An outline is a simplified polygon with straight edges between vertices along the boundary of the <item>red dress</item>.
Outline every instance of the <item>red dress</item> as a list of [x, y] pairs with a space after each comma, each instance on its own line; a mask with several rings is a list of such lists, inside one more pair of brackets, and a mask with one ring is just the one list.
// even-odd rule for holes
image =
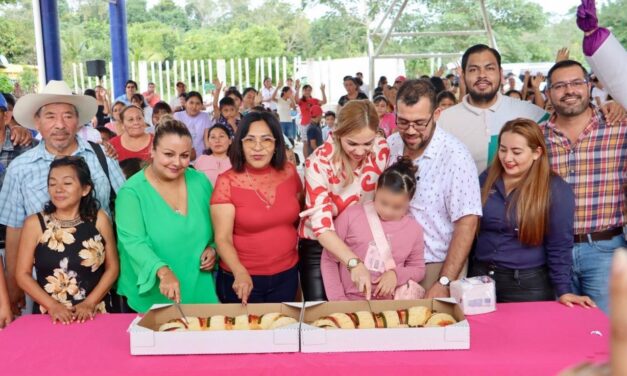
[[[297, 194], [302, 191], [302, 184], [294, 166], [288, 163], [282, 171], [278, 171], [271, 167], [258, 170], [246, 166], [247, 173], [230, 170], [219, 175], [211, 200], [211, 205], [222, 204], [230, 204], [235, 206], [235, 214], [233, 232], [233, 243], [240, 261], [250, 275], [273, 275], [287, 270], [295, 266], [298, 261], [297, 246], [298, 237], [296, 227], [300, 210]], [[220, 262], [220, 267], [227, 271], [231, 271], [224, 262]]]
[[150, 133], [150, 141], [146, 147], [138, 151], [132, 151], [127, 149], [123, 147], [121, 140], [121, 136], [117, 136], [111, 139], [110, 143], [116, 151], [118, 155], [118, 161], [120, 162], [126, 159], [134, 158], [138, 158], [145, 161], [150, 160], [151, 156], [150, 151], [152, 147], [153, 137]]

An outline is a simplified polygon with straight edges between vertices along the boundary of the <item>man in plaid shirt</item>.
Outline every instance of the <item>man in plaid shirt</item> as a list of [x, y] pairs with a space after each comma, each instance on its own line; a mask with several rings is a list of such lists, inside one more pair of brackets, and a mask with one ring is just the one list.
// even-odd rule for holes
[[586, 70], [579, 62], [566, 60], [554, 65], [548, 73], [547, 84], [547, 93], [556, 112], [543, 127], [552, 169], [571, 185], [575, 194], [575, 245], [573, 251], [573, 272], [572, 277], [574, 293], [591, 297], [603, 311], [608, 312], [608, 281], [614, 249], [626, 246], [623, 230], [626, 212], [627, 162], [627, 121], [623, 120], [615, 124], [607, 124], [602, 113], [590, 103], [591, 84]]

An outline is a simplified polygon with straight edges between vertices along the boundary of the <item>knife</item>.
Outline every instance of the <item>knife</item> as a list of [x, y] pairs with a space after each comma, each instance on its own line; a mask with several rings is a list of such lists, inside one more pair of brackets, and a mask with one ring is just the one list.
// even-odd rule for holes
[[175, 302], [174, 301], [174, 306], [176, 307], [178, 311], [181, 316], [182, 321], [188, 326], [189, 326], [189, 323], [179, 303]]

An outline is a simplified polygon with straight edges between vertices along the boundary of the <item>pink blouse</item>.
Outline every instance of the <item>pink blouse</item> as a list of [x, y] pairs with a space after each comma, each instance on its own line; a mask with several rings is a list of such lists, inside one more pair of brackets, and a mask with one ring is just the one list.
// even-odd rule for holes
[[199, 171], [204, 172], [214, 187], [218, 176], [231, 168], [231, 163], [229, 158], [217, 158], [213, 155], [202, 155], [195, 160], [194, 167]]

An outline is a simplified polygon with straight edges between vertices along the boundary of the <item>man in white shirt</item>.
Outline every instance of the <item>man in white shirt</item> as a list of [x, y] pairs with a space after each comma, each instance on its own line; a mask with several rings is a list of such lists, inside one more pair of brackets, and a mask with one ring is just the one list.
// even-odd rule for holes
[[464, 96], [460, 103], [447, 109], [438, 120], [438, 126], [447, 131], [463, 142], [470, 151], [479, 173], [485, 170], [496, 154], [498, 147], [498, 135], [505, 122], [518, 118], [526, 118], [539, 123], [548, 121], [548, 113], [543, 109], [529, 102], [519, 100], [505, 96], [500, 93], [500, 87], [502, 78], [501, 57], [498, 51], [486, 45], [478, 44], [467, 49], [462, 58], [462, 78], [466, 85], [468, 94]]
[[275, 89], [272, 85], [272, 79], [266, 76], [263, 83], [264, 87], [261, 90], [262, 99], [262, 103], [264, 107], [273, 111], [277, 111], [277, 107], [276, 100], [272, 99]]
[[408, 80], [399, 89], [397, 97], [397, 132], [388, 138], [391, 164], [401, 156], [410, 157], [418, 167], [416, 192], [411, 202], [411, 213], [424, 229], [426, 274], [421, 284], [426, 288], [428, 298], [449, 296], [448, 286], [451, 281], [457, 279], [464, 267], [474, 239], [478, 222], [482, 212], [479, 183], [474, 162], [469, 152], [463, 144], [453, 136], [436, 125], [442, 109], [436, 107], [436, 91], [428, 80]]

